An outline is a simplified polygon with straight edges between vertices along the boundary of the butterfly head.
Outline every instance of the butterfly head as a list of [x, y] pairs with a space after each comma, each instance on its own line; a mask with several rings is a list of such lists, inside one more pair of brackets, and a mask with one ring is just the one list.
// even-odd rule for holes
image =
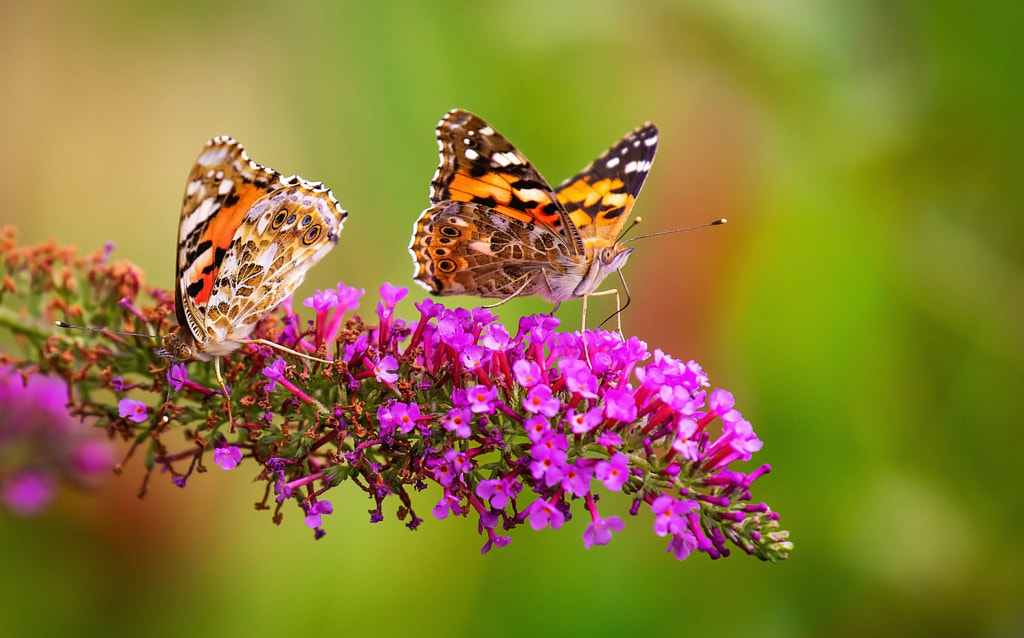
[[610, 273], [620, 270], [625, 264], [634, 248], [628, 248], [619, 243], [597, 239], [595, 240], [585, 240], [586, 253], [590, 266], [573, 292], [573, 296], [577, 298], [594, 292], [601, 283]]
[[192, 347], [183, 339], [179, 335], [180, 326], [163, 338], [161, 347], [156, 350], [155, 354], [164, 358], [177, 362], [187, 361], [194, 358], [194, 352]]

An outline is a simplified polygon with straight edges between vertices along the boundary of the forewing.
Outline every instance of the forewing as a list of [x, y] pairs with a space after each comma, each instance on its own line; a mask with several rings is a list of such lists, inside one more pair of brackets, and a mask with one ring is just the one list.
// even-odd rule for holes
[[460, 109], [449, 111], [438, 124], [437, 133], [440, 156], [440, 164], [431, 182], [430, 199], [433, 206], [445, 201], [470, 202], [484, 206], [527, 224], [536, 223], [547, 227], [564, 242], [571, 252], [582, 254], [583, 247], [577, 231], [549, 185], [519, 151], [502, 135], [476, 115]]
[[658, 140], [658, 128], [650, 123], [646, 123], [619, 141], [577, 175], [561, 184], [556, 190], [558, 201], [568, 213], [583, 238], [600, 237], [614, 241], [621, 232], [651, 167], [656, 152]]

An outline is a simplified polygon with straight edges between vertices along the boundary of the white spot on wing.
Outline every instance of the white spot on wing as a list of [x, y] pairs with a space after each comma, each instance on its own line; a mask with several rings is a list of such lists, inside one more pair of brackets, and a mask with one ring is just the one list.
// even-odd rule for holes
[[227, 179], [221, 181], [218, 188], [218, 195], [225, 195], [231, 192], [234, 186], [233, 180]]
[[503, 167], [511, 165], [520, 165], [524, 162], [513, 152], [506, 152], [504, 153], [495, 153], [490, 157], [494, 162]]
[[613, 157], [606, 162], [606, 168], [610, 169], [615, 167], [616, 166], [620, 163], [620, 159], [618, 158]]
[[649, 147], [656, 145], [658, 141], [658, 135], [655, 135], [648, 138], [644, 141], [645, 145]]
[[465, 151], [465, 155], [467, 159], [473, 161], [479, 158], [479, 154], [474, 150], [468, 147]]

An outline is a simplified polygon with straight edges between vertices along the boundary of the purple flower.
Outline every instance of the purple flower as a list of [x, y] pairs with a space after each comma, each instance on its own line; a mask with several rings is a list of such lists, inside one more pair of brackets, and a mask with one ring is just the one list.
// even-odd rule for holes
[[486, 326], [483, 331], [481, 337], [481, 345], [491, 351], [503, 351], [509, 348], [510, 342], [510, 337], [504, 325], [495, 323]]
[[148, 408], [143, 402], [126, 398], [119, 401], [119, 417], [126, 418], [134, 422], [139, 423], [146, 421]]
[[542, 415], [537, 415], [529, 418], [524, 422], [524, 426], [527, 436], [532, 443], [537, 443], [543, 440], [551, 431], [551, 425], [548, 419]]
[[124, 390], [125, 386], [123, 379], [119, 376], [113, 377], [110, 381], [111, 386], [114, 391], [120, 392]]
[[427, 298], [413, 305], [415, 308], [420, 311], [423, 321], [437, 317], [444, 310], [444, 306], [428, 298]]
[[620, 452], [616, 452], [608, 461], [599, 461], [595, 467], [595, 478], [603, 483], [606, 489], [613, 491], [620, 491], [624, 483], [628, 480], [629, 476], [628, 457], [624, 454]]
[[409, 291], [407, 288], [393, 285], [386, 281], [380, 288], [380, 293], [382, 301], [387, 305], [393, 307], [399, 302], [406, 297]]
[[453, 449], [451, 449], [446, 452], [444, 457], [454, 471], [460, 474], [468, 472], [473, 469], [473, 465], [466, 453]]
[[605, 405], [605, 415], [609, 418], [615, 419], [624, 422], [632, 422], [637, 416], [637, 410], [635, 400], [632, 391], [620, 389], [610, 389], [604, 393]]
[[676, 559], [681, 561], [686, 559], [692, 551], [698, 547], [698, 542], [696, 538], [690, 530], [685, 530], [677, 534], [673, 534], [669, 544], [666, 549], [666, 553], [672, 551]]
[[523, 401], [523, 406], [526, 411], [532, 414], [541, 414], [547, 417], [553, 417], [558, 414], [561, 404], [559, 400], [553, 397], [551, 389], [547, 385], [539, 384], [529, 390], [527, 396]]
[[686, 514], [695, 509], [696, 504], [692, 501], [678, 500], [668, 495], [663, 495], [654, 500], [651, 506], [652, 512], [657, 516], [654, 525], [654, 530], [657, 535], [663, 537], [669, 533], [676, 534], [684, 532], [687, 528]]
[[521, 489], [522, 485], [516, 481], [507, 477], [502, 478], [486, 480], [480, 482], [477, 487], [476, 492], [477, 496], [489, 501], [490, 505], [497, 509], [504, 509], [507, 505], [510, 499], [515, 497]]
[[303, 305], [313, 309], [318, 313], [323, 313], [335, 307], [338, 303], [338, 298], [337, 291], [333, 289], [316, 290], [312, 296], [303, 300]]
[[565, 420], [570, 426], [572, 432], [578, 434], [583, 434], [591, 431], [602, 423], [604, 410], [600, 406], [596, 406], [584, 412], [577, 414], [574, 408], [566, 412]]
[[20, 516], [30, 516], [39, 513], [44, 510], [52, 499], [56, 486], [54, 478], [45, 473], [37, 471], [27, 471], [8, 478], [0, 489], [0, 495], [9, 510]]
[[268, 392], [273, 391], [276, 386], [276, 381], [284, 378], [285, 370], [288, 364], [282, 359], [276, 359], [270, 366], [264, 367], [261, 371], [263, 375], [269, 379], [268, 383], [262, 388]]
[[558, 362], [558, 366], [562, 373], [568, 390], [585, 398], [592, 399], [597, 398], [598, 380], [585, 362], [578, 359], [563, 358]]
[[74, 445], [70, 458], [72, 466], [75, 470], [83, 475], [95, 475], [109, 473], [115, 465], [113, 450], [106, 442], [98, 440], [85, 440]]
[[378, 381], [387, 384], [393, 384], [399, 379], [398, 371], [399, 365], [396, 359], [392, 355], [388, 355], [381, 359], [375, 362], [373, 366], [373, 371], [375, 376]]
[[581, 466], [578, 464], [573, 464], [565, 467], [561, 482], [561, 488], [577, 497], [582, 497], [589, 492], [590, 482], [591, 477], [595, 471], [591, 467]]
[[236, 445], [217, 447], [214, 451], [214, 463], [224, 470], [230, 470], [237, 466], [242, 459], [242, 452]]
[[319, 500], [309, 506], [305, 520], [305, 525], [311, 528], [319, 528], [322, 524], [322, 515], [328, 515], [333, 513], [333, 508], [329, 500]]
[[408, 404], [402, 403], [397, 403], [391, 408], [391, 413], [394, 423], [402, 434], [406, 434], [412, 431], [417, 425], [417, 421], [421, 416], [419, 405], [415, 403]]
[[181, 390], [182, 388], [188, 380], [187, 371], [184, 363], [173, 364], [168, 371], [168, 380], [173, 388], [175, 393]]
[[513, 374], [517, 382], [523, 387], [530, 388], [539, 382], [541, 378], [541, 370], [538, 364], [532, 360], [520, 359], [513, 364], [512, 368]]
[[465, 348], [460, 355], [460, 359], [466, 371], [472, 371], [477, 369], [489, 362], [491, 352], [481, 346], [472, 345]]
[[435, 518], [443, 520], [451, 513], [457, 516], [461, 515], [461, 511], [460, 500], [452, 495], [446, 487], [443, 498], [434, 506], [432, 511]]
[[442, 425], [446, 431], [453, 432], [460, 438], [468, 438], [473, 434], [470, 425], [472, 415], [463, 408], [452, 408], [442, 419]]
[[542, 498], [538, 498], [529, 507], [527, 511], [530, 524], [533, 529], [538, 531], [549, 525], [552, 530], [557, 530], [564, 522], [564, 515], [560, 510], [549, 503]]
[[467, 390], [467, 398], [471, 411], [475, 414], [485, 414], [490, 415], [494, 413], [495, 409], [495, 404], [498, 395], [497, 388], [493, 387], [489, 388], [483, 385], [477, 385]]
[[560, 482], [565, 474], [568, 443], [564, 434], [559, 434], [549, 437], [538, 443], [533, 445], [530, 451], [533, 460], [530, 464], [530, 469], [534, 478], [539, 480], [543, 478], [546, 485], [551, 486]]
[[612, 538], [612, 533], [624, 530], [624, 522], [617, 516], [613, 516], [606, 518], [602, 518], [598, 516], [589, 524], [583, 534], [585, 548], [588, 549], [592, 546], [597, 545], [605, 545], [609, 543]]

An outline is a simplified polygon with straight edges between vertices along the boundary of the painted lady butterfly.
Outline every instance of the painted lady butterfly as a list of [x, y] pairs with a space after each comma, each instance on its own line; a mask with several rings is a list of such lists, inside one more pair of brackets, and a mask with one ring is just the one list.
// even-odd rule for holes
[[440, 152], [440, 165], [431, 183], [430, 198], [432, 206], [422, 213], [415, 224], [410, 249], [415, 262], [415, 279], [434, 295], [468, 295], [505, 300], [531, 294], [556, 303], [577, 298], [587, 299], [610, 272], [620, 270], [633, 250], [617, 242], [651, 166], [657, 148], [658, 128], [648, 122], [619, 141], [580, 173], [554, 190], [510, 142], [475, 114], [455, 108], [441, 120], [436, 130]]
[[191, 170], [184, 197], [179, 229], [175, 295], [175, 307], [178, 325], [163, 341], [157, 354], [175, 361], [215, 359], [218, 381], [224, 386], [218, 359], [246, 343], [257, 322], [297, 289], [307, 271], [325, 256], [336, 243], [347, 213], [324, 184], [307, 181], [295, 175], [287, 177], [251, 161], [240, 144], [226, 136], [210, 139]]

